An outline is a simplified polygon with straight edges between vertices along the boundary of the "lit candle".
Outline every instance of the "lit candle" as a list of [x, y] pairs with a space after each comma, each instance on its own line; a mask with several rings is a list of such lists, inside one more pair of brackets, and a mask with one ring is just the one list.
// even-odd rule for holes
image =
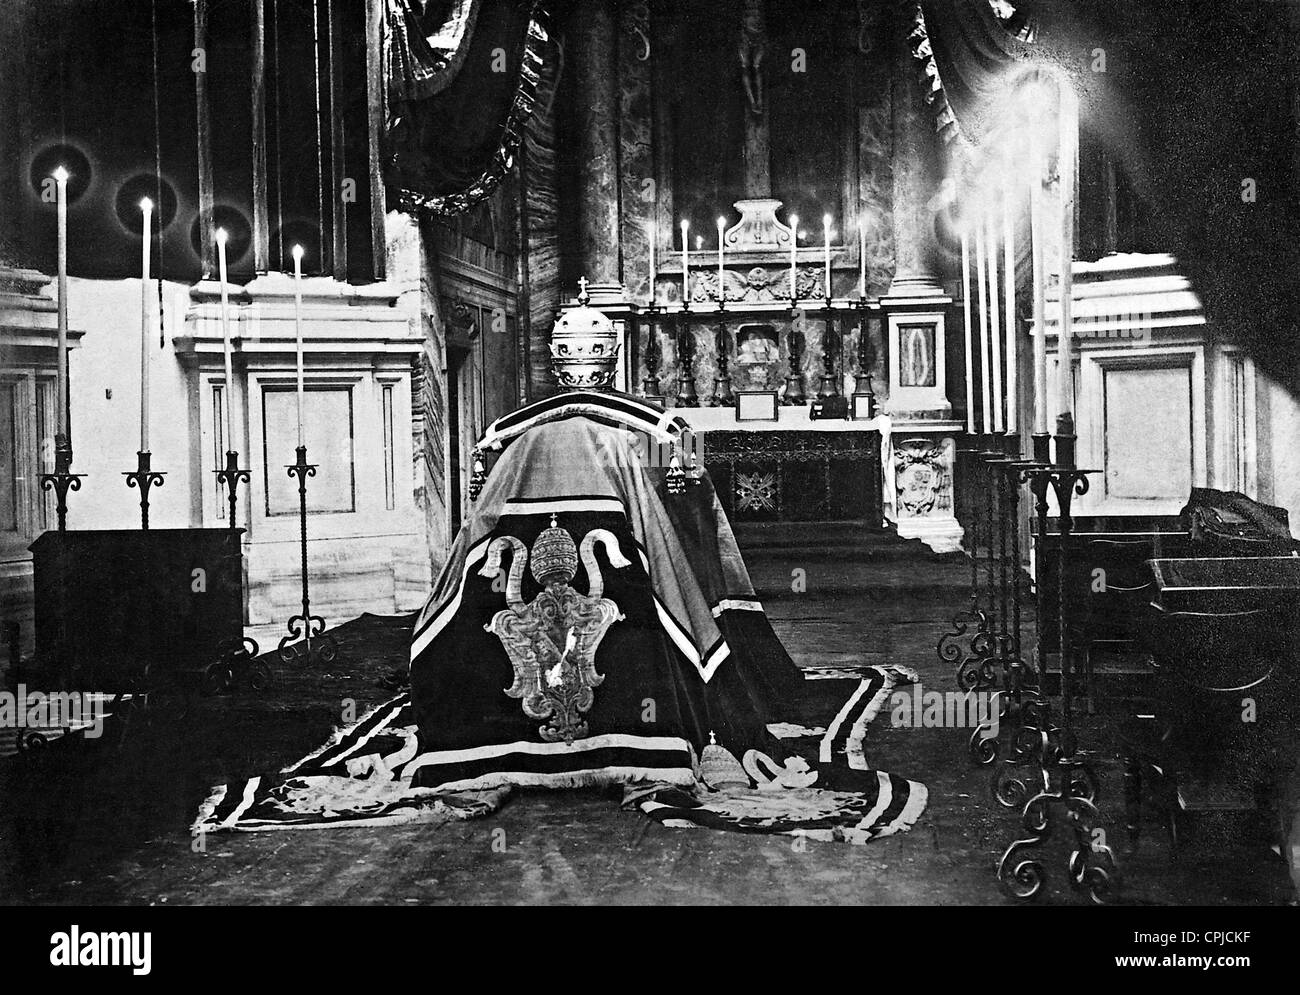
[[719, 216], [716, 223], [718, 234], [718, 298], [720, 307], [726, 301], [725, 289], [724, 246], [725, 217]]
[[140, 452], [149, 452], [149, 343], [151, 332], [152, 296], [150, 292], [151, 237], [153, 202], [146, 196], [139, 202], [142, 213], [142, 252], [141, 335], [141, 386], [140, 409]]
[[797, 254], [798, 226], [799, 220], [797, 215], [791, 213], [789, 221], [791, 235], [790, 248], [790, 293], [792, 301], [797, 301], [798, 297], [797, 288]]
[[1004, 431], [1003, 411], [1002, 371], [1001, 367], [1002, 351], [1002, 333], [1000, 313], [1000, 292], [998, 280], [997, 238], [992, 211], [985, 214], [986, 237], [988, 250], [988, 289], [991, 313], [990, 320], [991, 331], [990, 360], [992, 380], [993, 426], [995, 433]]
[[225, 433], [226, 451], [236, 452], [233, 429], [233, 406], [234, 398], [232, 350], [229, 322], [228, 282], [226, 245], [228, 237], [224, 229], [218, 228], [215, 234], [218, 250], [224, 363], [226, 383], [225, 390]]
[[687, 305], [690, 297], [689, 284], [689, 252], [688, 239], [689, 221], [684, 219], [680, 222], [681, 236], [681, 251], [683, 278], [682, 301], [684, 309]]
[[1006, 347], [1006, 429], [1009, 436], [1017, 432], [1018, 405], [1018, 331], [1016, 321], [1014, 233], [1012, 222], [1012, 188], [1004, 179], [1002, 204], [1004, 288], [1005, 306], [1004, 310]]
[[57, 288], [58, 294], [57, 321], [56, 398], [56, 436], [66, 437], [67, 431], [68, 387], [67, 356], [68, 313], [67, 308], [67, 182], [70, 174], [61, 166], [54, 170], [52, 175], [56, 182], [57, 250]]
[[980, 316], [982, 408], [982, 432], [986, 434], [991, 432], [991, 414], [992, 406], [990, 390], [990, 359], [986, 273], [986, 232], [982, 220], [977, 220], [975, 233], [976, 247], [976, 278]]
[[823, 219], [824, 225], [824, 244], [825, 296], [828, 301], [832, 298], [831, 275], [831, 225], [832, 219], [830, 214], [826, 214]]
[[1030, 179], [1031, 245], [1034, 291], [1033, 300], [1033, 431], [1042, 437], [1048, 433], [1046, 408], [1047, 374], [1045, 314], [1046, 286], [1045, 257], [1042, 228], [1042, 195], [1043, 165], [1035, 128], [1029, 128], [1030, 139]]
[[865, 223], [859, 220], [859, 248], [860, 270], [859, 288], [861, 300], [866, 300], [866, 289], [867, 285], [866, 280], [867, 267], [866, 258], [866, 236]]
[[966, 383], [967, 433], [973, 435], [975, 431], [973, 351], [972, 348], [972, 324], [970, 290], [969, 236], [964, 218], [960, 225], [962, 289], [963, 307]]
[[299, 448], [304, 445], [303, 419], [304, 399], [304, 369], [302, 323], [302, 260], [304, 251], [302, 245], [295, 245], [292, 250], [294, 262], [295, 331], [296, 337], [297, 406], [297, 435]]
[[656, 264], [656, 225], [652, 220], [648, 225], [649, 280], [649, 301], [651, 305], [656, 304], [656, 279], [657, 275]]
[[1058, 336], [1058, 434], [1075, 434], [1072, 359], [1073, 344], [1072, 297], [1072, 269], [1074, 237], [1075, 176], [1077, 149], [1078, 108], [1077, 100], [1069, 84], [1063, 78], [1060, 82], [1059, 143], [1059, 167], [1061, 202], [1061, 321]]

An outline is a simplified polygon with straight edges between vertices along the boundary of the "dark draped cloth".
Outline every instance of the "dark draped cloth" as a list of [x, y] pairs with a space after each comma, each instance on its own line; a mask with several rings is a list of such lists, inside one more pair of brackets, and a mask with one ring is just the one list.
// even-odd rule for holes
[[413, 0], [388, 0], [387, 84], [391, 107], [386, 142], [387, 160], [386, 181], [397, 190], [399, 205], [408, 210], [420, 208], [447, 215], [462, 213], [491, 195], [510, 169], [535, 99], [544, 49], [548, 41], [545, 12], [539, 3], [517, 0], [482, 3], [456, 2], [444, 23], [425, 24]]
[[[506, 426], [516, 435], [497, 461], [415, 629], [411, 669], [411, 695], [426, 761], [413, 784], [481, 788], [508, 781], [551, 786], [654, 780], [693, 784], [692, 759], [713, 739], [739, 757], [752, 748], [777, 756], [781, 748], [766, 730], [782, 703], [793, 699], [803, 681], [757, 602], [732, 532], [706, 474], [677, 494], [667, 493], [667, 470], [647, 456], [656, 450], [635, 427], [600, 415], [600, 405], [620, 403], [615, 396], [569, 394], [530, 407]], [[588, 656], [593, 668], [590, 705], [558, 721], [523, 692], [545, 690], [542, 673], [557, 666], [564, 636], [520, 641], [510, 629], [546, 596], [527, 565], [545, 554], [538, 537], [558, 527], [584, 552], [570, 588], [579, 598], [607, 600], [614, 619], [598, 637], [578, 643], [574, 656]], [[464, 758], [488, 748], [495, 750], [487, 767], [466, 769]], [[518, 587], [512, 592], [507, 577], [513, 571]]]
[[623, 787], [623, 804], [668, 827], [703, 827], [746, 833], [784, 833], [859, 844], [911, 828], [927, 807], [925, 785], [872, 768], [863, 748], [870, 723], [916, 674], [896, 665], [859, 667], [842, 679], [806, 681], [772, 631], [707, 475], [676, 464], [687, 425], [658, 407], [614, 393], [570, 392], [534, 403], [491, 424], [478, 449], [500, 453], [414, 628], [408, 689], [372, 710], [307, 757], [279, 772], [216, 787], [201, 807], [194, 831], [251, 831], [445, 822], [491, 816], [517, 788]]

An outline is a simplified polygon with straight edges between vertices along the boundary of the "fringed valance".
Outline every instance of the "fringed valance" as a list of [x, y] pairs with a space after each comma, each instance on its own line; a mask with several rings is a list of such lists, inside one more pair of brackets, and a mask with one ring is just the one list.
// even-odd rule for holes
[[[516, 2], [474, 3], [475, 11], [467, 11], [468, 4], [456, 4], [456, 10], [474, 21], [464, 26], [464, 40], [442, 70], [432, 70], [421, 85], [434, 87], [433, 96], [393, 101], [388, 132], [388, 183], [396, 189], [398, 205], [405, 210], [422, 210], [441, 215], [460, 215], [490, 196], [511, 169], [536, 98], [545, 47], [549, 39], [547, 14], [539, 0]], [[402, 67], [389, 62], [389, 93], [408, 84], [392, 78]], [[411, 0], [389, 0], [407, 7]]]

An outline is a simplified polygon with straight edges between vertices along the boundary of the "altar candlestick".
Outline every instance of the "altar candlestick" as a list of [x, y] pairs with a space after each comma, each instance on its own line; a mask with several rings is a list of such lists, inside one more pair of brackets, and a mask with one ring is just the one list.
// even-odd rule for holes
[[226, 247], [228, 236], [224, 229], [218, 228], [215, 234], [218, 250], [224, 364], [226, 381], [225, 392], [226, 450], [231, 453], [236, 451], [233, 429], [233, 418], [234, 390], [232, 348], [229, 324], [228, 280]]
[[153, 204], [150, 198], [146, 197], [139, 202], [142, 212], [142, 235], [141, 352], [140, 440], [140, 452], [149, 452], [149, 343], [151, 332], [152, 295], [150, 291], [151, 233]]
[[969, 235], [964, 220], [960, 228], [962, 288], [965, 356], [966, 386], [967, 433], [973, 435], [975, 431], [974, 376], [972, 341], [972, 323], [970, 291]]
[[993, 420], [994, 432], [1004, 431], [1002, 376], [1001, 364], [1002, 356], [1002, 334], [1000, 312], [1000, 292], [998, 284], [998, 245], [993, 215], [990, 210], [985, 216], [985, 229], [988, 254], [988, 289], [990, 304], [990, 329], [991, 333], [990, 358], [992, 380]]
[[292, 250], [294, 262], [294, 285], [297, 387], [296, 395], [297, 407], [297, 438], [299, 447], [304, 446], [304, 369], [302, 319], [302, 262], [304, 251], [302, 245], [295, 245]]
[[985, 228], [982, 219], [976, 222], [976, 260], [978, 299], [980, 315], [982, 410], [982, 432], [987, 434], [992, 431], [992, 405], [990, 389], [990, 353], [986, 272], [986, 235]]
[[799, 220], [797, 215], [791, 214], [789, 220], [789, 225], [791, 233], [790, 252], [790, 295], [792, 301], [797, 301], [798, 297], [797, 288], [797, 254], [798, 226]]
[[1003, 236], [1006, 357], [1006, 430], [1008, 435], [1013, 435], [1017, 432], [1018, 406], [1018, 329], [1016, 320], [1014, 231], [1012, 221], [1011, 186], [1004, 181], [1003, 186], [1002, 217]]
[[684, 309], [688, 304], [690, 298], [689, 285], [689, 251], [688, 240], [689, 220], [682, 220], [680, 224], [681, 234], [681, 253], [683, 277], [682, 301]]
[[866, 236], [865, 223], [860, 221], [859, 224], [859, 252], [860, 266], [859, 289], [861, 299], [866, 300], [867, 295], [866, 292], [867, 285], [866, 280]]
[[70, 173], [60, 165], [52, 174], [56, 182], [57, 246], [57, 289], [58, 295], [57, 320], [56, 397], [56, 436], [67, 437], [68, 384], [67, 357], [68, 320], [67, 299], [67, 184]]
[[1046, 290], [1045, 256], [1042, 227], [1042, 200], [1043, 164], [1035, 130], [1030, 128], [1031, 167], [1030, 182], [1031, 248], [1034, 290], [1033, 303], [1033, 430], [1036, 435], [1045, 436], [1048, 432], [1046, 404], [1047, 376], [1045, 313]]
[[824, 225], [824, 245], [825, 297], [829, 301], [832, 297], [831, 274], [831, 227], [832, 219], [830, 214], [826, 214], [823, 219]]
[[717, 220], [718, 242], [718, 298], [720, 307], [725, 301], [724, 239], [725, 218], [720, 215]]

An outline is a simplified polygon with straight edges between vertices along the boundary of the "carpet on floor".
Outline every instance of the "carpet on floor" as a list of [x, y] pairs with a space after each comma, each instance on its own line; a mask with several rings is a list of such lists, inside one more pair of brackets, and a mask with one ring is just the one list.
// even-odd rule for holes
[[[697, 757], [665, 758], [664, 764], [690, 764], [691, 781], [651, 779], [626, 786], [623, 804], [668, 827], [712, 828], [748, 833], [780, 833], [856, 843], [910, 829], [926, 808], [927, 792], [923, 784], [872, 769], [863, 750], [868, 728], [896, 686], [917, 680], [905, 667], [863, 667], [852, 679], [806, 681], [803, 700], [791, 703], [791, 721], [772, 725], [769, 730], [787, 746], [791, 755], [781, 768], [764, 755], [751, 752], [742, 759], [747, 783], [739, 778], [711, 789], [700, 780]], [[485, 817], [498, 810], [530, 772], [502, 769], [503, 758], [516, 765], [526, 751], [489, 748], [461, 751], [468, 784], [489, 785], [466, 790], [414, 787], [413, 776], [428, 759], [419, 753], [417, 730], [409, 695], [404, 691], [373, 709], [349, 727], [337, 731], [322, 747], [280, 772], [214, 788], [192, 827], [196, 833], [378, 826], [418, 822], [438, 824]]]

